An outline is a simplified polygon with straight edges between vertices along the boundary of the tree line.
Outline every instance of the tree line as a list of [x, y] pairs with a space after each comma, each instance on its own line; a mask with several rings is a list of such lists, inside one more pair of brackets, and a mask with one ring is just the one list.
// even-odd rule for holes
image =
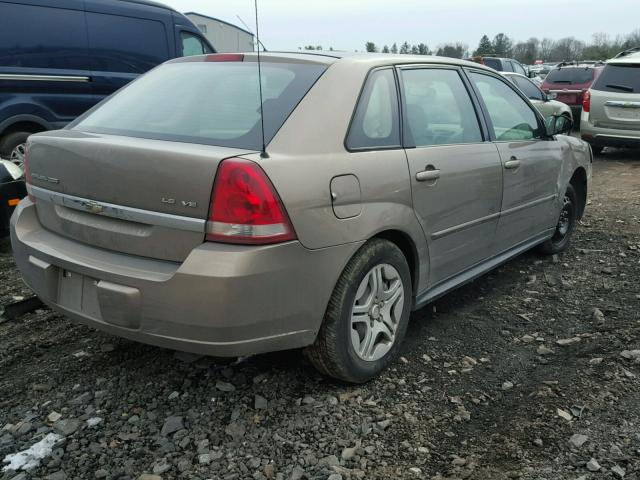
[[[465, 58], [471, 56], [483, 56], [490, 55], [501, 57], [513, 58], [524, 64], [533, 64], [535, 60], [542, 60], [546, 62], [584, 60], [605, 60], [614, 56], [620, 52], [633, 47], [640, 47], [640, 29], [625, 35], [619, 35], [614, 38], [604, 33], [593, 34], [591, 42], [585, 42], [574, 37], [568, 37], [556, 40], [547, 37], [540, 39], [532, 37], [525, 41], [515, 41], [504, 33], [499, 33], [491, 40], [488, 35], [482, 35], [477, 48], [473, 52], [469, 52], [468, 45], [460, 42], [440, 44], [435, 50], [430, 50], [426, 43], [411, 45], [406, 41], [398, 47], [397, 43], [393, 43], [390, 48], [387, 44], [380, 48], [373, 42], [365, 42], [365, 51], [370, 52], [395, 53], [425, 55], [434, 55], [456, 58]], [[322, 49], [322, 47], [313, 47], [309, 46], [304, 49]]]
[[585, 42], [574, 37], [567, 37], [557, 40], [546, 38], [540, 39], [533, 37], [525, 41], [515, 42], [502, 32], [496, 35], [492, 42], [487, 35], [483, 35], [473, 55], [494, 55], [500, 57], [514, 58], [524, 64], [531, 64], [536, 60], [542, 60], [548, 62], [583, 60], [605, 60], [614, 56], [618, 53], [633, 47], [640, 47], [640, 29], [626, 35], [619, 35], [614, 38], [605, 33], [595, 33], [590, 42]]

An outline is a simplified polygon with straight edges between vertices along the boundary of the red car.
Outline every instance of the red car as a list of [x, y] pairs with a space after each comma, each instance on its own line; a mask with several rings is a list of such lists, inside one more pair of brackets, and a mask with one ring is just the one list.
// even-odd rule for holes
[[549, 72], [540, 87], [545, 93], [553, 93], [557, 94], [556, 100], [565, 103], [571, 107], [574, 118], [580, 118], [580, 115], [584, 94], [599, 75], [604, 67], [600, 64], [579, 65], [562, 65], [562, 64]]

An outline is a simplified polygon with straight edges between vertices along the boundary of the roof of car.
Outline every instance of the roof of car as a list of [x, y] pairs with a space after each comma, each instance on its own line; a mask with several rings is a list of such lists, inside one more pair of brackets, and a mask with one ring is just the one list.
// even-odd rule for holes
[[640, 50], [638, 51], [633, 51], [623, 54], [625, 55], [620, 54], [614, 58], [607, 61], [608, 64], [640, 64]]
[[173, 11], [177, 11], [175, 9], [167, 5], [151, 0], [119, 0], [124, 2], [133, 3], [156, 7], [165, 9]]
[[382, 53], [358, 52], [324, 51], [301, 51], [297, 52], [266, 52], [260, 55], [269, 56], [292, 56], [290, 57], [304, 56], [311, 58], [326, 59], [320, 61], [323, 63], [332, 63], [338, 60], [345, 60], [352, 61], [356, 63], [376, 63], [380, 65], [397, 64], [430, 63], [447, 64], [479, 68], [493, 72], [494, 70], [483, 65], [471, 61], [453, 58], [429, 55], [421, 55]]
[[[274, 51], [260, 52], [260, 58], [265, 61], [289, 61], [299, 63], [312, 63], [329, 65], [338, 61], [351, 62], [358, 64], [367, 64], [372, 67], [402, 64], [437, 64], [465, 66], [497, 73], [493, 69], [477, 63], [464, 60], [446, 57], [423, 55], [393, 54], [354, 52], [322, 51], [305, 51], [289, 52], [285, 51], [281, 52]], [[184, 63], [200, 61], [210, 55], [202, 56], [183, 57], [171, 60], [167, 63]], [[257, 52], [243, 52], [244, 57], [250, 57], [253, 62], [257, 59]], [[216, 55], [237, 55], [235, 54], [211, 54]]]

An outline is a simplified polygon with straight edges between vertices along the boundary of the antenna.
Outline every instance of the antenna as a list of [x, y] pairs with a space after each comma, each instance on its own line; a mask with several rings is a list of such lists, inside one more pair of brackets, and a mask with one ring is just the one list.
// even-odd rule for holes
[[258, 9], [258, 4], [257, 0], [254, 0], [256, 29], [257, 51], [258, 74], [259, 92], [260, 111], [261, 121], [262, 147], [261, 155], [262, 158], [268, 158], [268, 155], [266, 151], [265, 133], [264, 122], [263, 97], [261, 75], [260, 45], [259, 34]]
[[[250, 28], [238, 14], [236, 14], [236, 16], [238, 19], [249, 32], [253, 34], [253, 33]], [[257, 40], [258, 44], [263, 47], [263, 51], [268, 51], [262, 42], [258, 39]]]

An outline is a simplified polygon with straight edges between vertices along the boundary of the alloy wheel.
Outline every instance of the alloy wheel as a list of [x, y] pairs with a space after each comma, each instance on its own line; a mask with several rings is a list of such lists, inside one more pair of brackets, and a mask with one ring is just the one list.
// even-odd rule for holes
[[365, 361], [375, 361], [385, 356], [392, 348], [396, 340], [396, 332], [402, 315], [404, 302], [404, 286], [399, 273], [394, 267], [388, 264], [379, 264], [374, 267], [365, 275], [358, 288], [351, 314], [350, 331], [352, 347], [359, 358]]
[[22, 169], [24, 168], [24, 162], [26, 150], [26, 143], [21, 143], [15, 147], [11, 152], [9, 160], [16, 165]]

